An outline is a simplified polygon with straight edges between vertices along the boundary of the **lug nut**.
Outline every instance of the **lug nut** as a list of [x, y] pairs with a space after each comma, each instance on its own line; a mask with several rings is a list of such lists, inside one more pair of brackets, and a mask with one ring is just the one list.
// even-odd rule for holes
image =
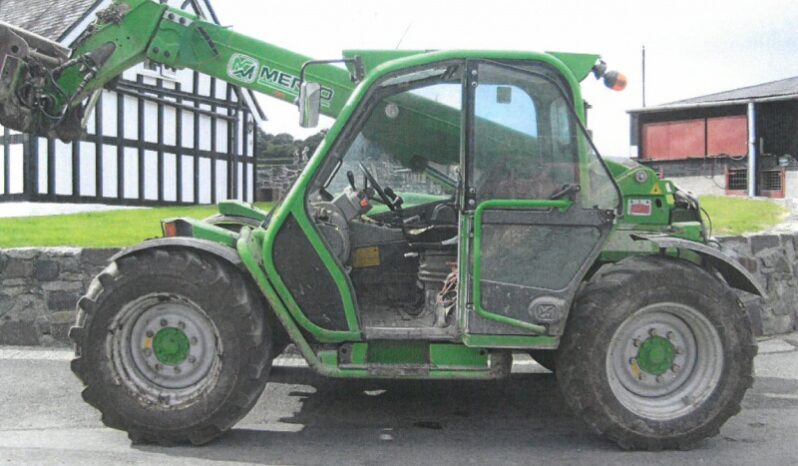
[[168, 321], [165, 319], [161, 319], [160, 322], [160, 326], [162, 327], [166, 327], [168, 325]]
[[656, 382], [659, 383], [665, 382], [664, 381], [664, 377], [662, 375], [658, 375], [656, 378]]
[[144, 348], [143, 350], [143, 354], [147, 357], [148, 357], [152, 354], [152, 350], [149, 348]]
[[640, 338], [634, 338], [633, 342], [633, 346], [638, 347], [640, 346], [641, 342]]
[[679, 355], [683, 354], [684, 350], [680, 347], [676, 347], [674, 350], [675, 354]]
[[629, 362], [628, 360], [629, 365], [631, 365], [635, 364], [636, 360], [636, 358], [634, 357], [629, 358]]
[[160, 364], [156, 364], [155, 366], [155, 370], [157, 371], [161, 371], [163, 368], [164, 367]]
[[196, 358], [194, 356], [191, 356], [188, 358], [188, 362], [192, 364], [196, 363]]
[[645, 376], [641, 371], [638, 375], [638, 379], [641, 381], [645, 380]]
[[671, 369], [674, 373], [678, 373], [681, 369], [679, 365], [675, 364], [673, 364], [671, 368]]
[[656, 336], [656, 330], [655, 328], [651, 328], [648, 330], [648, 334], [651, 336]]
[[186, 327], [185, 323], [181, 321], [178, 322], [178, 327], [182, 330], [184, 330]]
[[192, 345], [196, 345], [198, 343], [198, 339], [195, 337], [191, 337], [190, 342]]
[[150, 330], [149, 329], [146, 333], [146, 335], [148, 338], [152, 338], [154, 336], [154, 332]]
[[667, 332], [666, 336], [668, 340], [673, 340], [675, 336], [673, 332], [672, 331], [668, 331], [670, 332]]
[[179, 366], [175, 366], [174, 369], [175, 374], [180, 374], [181, 372], [181, 370]]

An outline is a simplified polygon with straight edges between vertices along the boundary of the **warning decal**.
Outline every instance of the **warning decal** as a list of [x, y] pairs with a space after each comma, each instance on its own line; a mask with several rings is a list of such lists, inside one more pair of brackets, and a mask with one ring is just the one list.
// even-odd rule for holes
[[650, 216], [652, 213], [652, 205], [650, 199], [630, 199], [628, 203], [628, 214], [634, 216]]

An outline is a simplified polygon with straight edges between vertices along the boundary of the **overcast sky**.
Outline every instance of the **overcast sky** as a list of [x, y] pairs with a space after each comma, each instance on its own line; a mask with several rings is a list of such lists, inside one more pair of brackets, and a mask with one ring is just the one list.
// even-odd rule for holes
[[[631, 82], [623, 93], [612, 92], [591, 77], [583, 82], [583, 93], [593, 106], [588, 118], [597, 146], [604, 155], [625, 156], [629, 154], [629, 129], [627, 109], [641, 107], [641, 46], [647, 46], [647, 104], [652, 105], [798, 75], [798, 1], [792, 0], [724, 1], [677, 0], [659, 1], [631, 0], [589, 1], [565, 0], [554, 1], [466, 0], [455, 1], [413, 0], [386, 2], [371, 0], [292, 0], [288, 3], [269, 0], [222, 0], [213, 2], [222, 23], [242, 33], [315, 58], [338, 58], [342, 49], [453, 49], [502, 49], [540, 51], [550, 50], [601, 54], [611, 68], [625, 73]], [[296, 107], [263, 96], [260, 100], [270, 120], [264, 129], [272, 133], [287, 132], [299, 137], [309, 134], [298, 127]]]

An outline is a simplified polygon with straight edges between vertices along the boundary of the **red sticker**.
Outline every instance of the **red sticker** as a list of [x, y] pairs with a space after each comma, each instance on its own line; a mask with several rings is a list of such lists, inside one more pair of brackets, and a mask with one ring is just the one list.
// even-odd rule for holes
[[652, 212], [652, 207], [650, 199], [630, 199], [629, 204], [628, 211], [629, 215], [640, 216], [650, 216]]

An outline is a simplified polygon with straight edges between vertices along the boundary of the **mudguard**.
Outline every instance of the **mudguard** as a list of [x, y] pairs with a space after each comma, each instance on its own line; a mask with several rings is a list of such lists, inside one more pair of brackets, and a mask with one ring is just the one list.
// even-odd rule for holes
[[661, 249], [674, 248], [694, 252], [700, 256], [720, 273], [730, 286], [766, 298], [766, 292], [749, 271], [740, 264], [719, 250], [705, 244], [684, 239], [661, 235], [632, 235], [633, 239], [650, 241], [654, 243]]
[[135, 253], [143, 250], [166, 247], [182, 247], [196, 250], [208, 253], [218, 257], [232, 264], [246, 273], [246, 269], [236, 249], [228, 247], [212, 241], [188, 237], [171, 237], [148, 240], [134, 246], [122, 250], [110, 258], [110, 262]]

